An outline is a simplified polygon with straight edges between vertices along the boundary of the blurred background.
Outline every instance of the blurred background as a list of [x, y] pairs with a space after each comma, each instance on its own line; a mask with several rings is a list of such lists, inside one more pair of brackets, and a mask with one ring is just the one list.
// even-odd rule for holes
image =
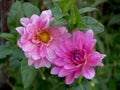
[[[83, 90], [119, 90], [120, 86], [120, 0], [76, 0], [76, 4], [78, 8], [89, 7], [94, 7], [98, 9], [98, 11], [94, 11], [83, 14], [83, 15], [87, 15], [91, 16], [95, 18], [102, 23], [105, 27], [104, 31], [102, 33], [98, 34], [95, 36], [97, 39], [97, 44], [96, 48], [99, 52], [107, 54], [107, 56], [104, 60], [103, 59], [104, 67], [95, 67], [96, 71], [96, 75], [94, 79], [92, 80], [87, 80], [83, 78], [81, 82], [84, 88]], [[20, 69], [20, 60], [17, 60], [17, 58], [11, 58], [11, 55], [9, 55], [9, 51], [7, 55], [4, 55], [4, 48], [2, 49], [0, 49], [0, 90], [24, 90], [23, 84], [22, 83]], [[41, 76], [39, 71], [35, 78], [35, 79], [30, 86], [31, 87], [26, 88], [25, 90], [80, 90], [78, 86], [76, 85], [78, 84], [77, 81], [72, 85], [68, 86], [64, 84], [64, 78], [58, 78], [57, 76], [53, 76], [49, 74], [50, 70], [42, 68], [44, 72], [44, 75]], [[10, 31], [8, 28], [7, 23], [7, 19], [10, 9], [11, 5], [17, 0], [0, 0], [0, 13], [1, 11], [0, 20], [0, 33], [5, 32], [9, 33]], [[17, 1], [25, 2], [29, 2], [35, 5], [42, 11], [42, 10], [52, 8], [53, 6], [52, 0], [19, 0]], [[1, 38], [0, 39], [0, 45], [4, 45], [6, 42], [7, 41]], [[16, 53], [21, 55], [22, 52], [18, 52], [20, 53]]]

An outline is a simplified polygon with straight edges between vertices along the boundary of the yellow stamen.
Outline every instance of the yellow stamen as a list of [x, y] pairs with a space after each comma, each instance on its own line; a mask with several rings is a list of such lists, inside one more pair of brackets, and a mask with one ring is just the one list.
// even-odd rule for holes
[[51, 38], [50, 32], [46, 30], [41, 30], [43, 31], [38, 31], [36, 36], [36, 40], [40, 40], [45, 43], [48, 43]]

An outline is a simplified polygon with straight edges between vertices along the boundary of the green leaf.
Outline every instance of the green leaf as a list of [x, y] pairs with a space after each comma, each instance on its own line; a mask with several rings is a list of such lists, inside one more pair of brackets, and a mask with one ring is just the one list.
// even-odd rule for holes
[[106, 2], [108, 0], [95, 0], [95, 3], [91, 6], [95, 7], [102, 3]]
[[59, 5], [64, 15], [65, 14], [72, 8], [70, 7], [73, 7], [75, 3], [75, 0], [59, 0]]
[[7, 20], [8, 26], [10, 30], [15, 30], [16, 27], [20, 25], [20, 18], [23, 17], [24, 17], [24, 15], [22, 5], [19, 1], [15, 1], [17, 2], [13, 3], [12, 7], [11, 7], [9, 15]]
[[59, 19], [63, 17], [61, 9], [59, 7], [55, 7], [51, 9], [52, 11], [52, 13], [55, 18], [55, 19]]
[[85, 16], [81, 19], [83, 19], [84, 23], [88, 25], [89, 29], [92, 29], [93, 30], [95, 34], [100, 33], [104, 31], [104, 27], [103, 24], [100, 23], [100, 22], [93, 18], [89, 16]]
[[86, 7], [84, 8], [79, 9], [79, 11], [81, 14], [84, 13], [91, 12], [99, 9], [91, 7]]
[[11, 48], [7, 46], [0, 46], [0, 59], [6, 58], [6, 56], [11, 54]]
[[32, 67], [28, 66], [28, 61], [25, 59], [23, 59], [21, 63], [21, 71], [22, 77], [24, 88], [30, 87], [29, 86], [32, 82], [34, 79], [36, 75], [36, 71], [34, 67]]
[[55, 19], [54, 20], [51, 25], [52, 26], [60, 26], [68, 24], [68, 22], [64, 19], [57, 19], [59, 20]]
[[11, 42], [15, 42], [15, 38], [13, 34], [7, 33], [2, 33], [1, 32], [0, 37], [5, 39]]
[[116, 15], [114, 15], [110, 20], [108, 23], [108, 25], [116, 24], [120, 24], [120, 20], [119, 17], [120, 19], [120, 14]]
[[[78, 9], [75, 7], [73, 8], [72, 8], [70, 12], [71, 12], [70, 15], [70, 22], [72, 25], [71, 24], [73, 30], [75, 28], [82, 29], [83, 29], [83, 30], [87, 28], [87, 25], [83, 22], [82, 17], [79, 13]], [[73, 28], [73, 26], [74, 26], [74, 27]]]
[[40, 13], [39, 8], [38, 8], [34, 5], [30, 3], [23, 3], [23, 10], [26, 17], [30, 17], [34, 14], [35, 14], [39, 15]]

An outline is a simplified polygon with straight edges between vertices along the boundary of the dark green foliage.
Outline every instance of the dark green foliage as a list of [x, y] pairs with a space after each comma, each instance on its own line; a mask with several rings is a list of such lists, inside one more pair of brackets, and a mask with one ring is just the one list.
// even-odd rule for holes
[[[14, 2], [10, 10], [7, 21], [9, 32], [0, 33], [0, 38], [1, 38], [5, 39], [4, 43], [6, 44], [0, 46], [0, 75], [1, 77], [1, 73], [11, 72], [7, 74], [8, 78], [5, 80], [9, 81], [10, 85], [12, 86], [13, 90], [119, 90], [120, 84], [120, 26], [120, 1], [118, 0], [16, 0], [18, 1]], [[71, 85], [66, 85], [65, 82], [65, 78], [58, 78], [57, 76], [53, 75], [50, 74], [50, 69], [42, 68], [35, 70], [32, 66], [28, 66], [27, 61], [22, 50], [17, 46], [17, 41], [20, 37], [18, 33], [16, 32], [15, 28], [19, 26], [20, 26], [20, 18], [23, 17], [29, 17], [33, 14], [35, 14], [40, 15], [40, 11], [44, 10], [42, 9], [51, 9], [54, 17], [55, 17], [54, 21], [52, 22], [51, 26], [58, 26], [65, 25], [69, 30], [71, 32], [75, 29], [85, 30], [92, 29], [93, 29], [96, 35], [97, 40], [97, 44], [96, 49], [102, 53], [106, 53], [107, 57], [103, 60], [104, 66], [105, 67], [96, 67], [96, 75], [94, 79], [90, 80], [84, 79], [86, 78], [81, 78], [81, 77], [75, 80], [75, 82]], [[23, 2], [25, 1], [30, 1], [28, 2]], [[0, 85], [2, 85], [1, 82]]]

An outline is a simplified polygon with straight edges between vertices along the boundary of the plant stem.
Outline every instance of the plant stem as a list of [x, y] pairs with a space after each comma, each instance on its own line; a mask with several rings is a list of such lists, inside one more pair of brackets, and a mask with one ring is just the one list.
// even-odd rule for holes
[[82, 78], [82, 76], [80, 76], [79, 80], [78, 78], [80, 89], [80, 90], [84, 90], [81, 82]]
[[43, 80], [46, 80], [46, 78], [41, 69], [39, 69], [39, 72]]

